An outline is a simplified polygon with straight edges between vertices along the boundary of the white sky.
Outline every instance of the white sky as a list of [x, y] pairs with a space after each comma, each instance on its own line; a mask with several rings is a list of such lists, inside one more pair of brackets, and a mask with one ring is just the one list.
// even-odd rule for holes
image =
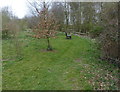
[[27, 0], [0, 0], [0, 8], [7, 6], [9, 6], [12, 10], [13, 14], [19, 17], [19, 18], [23, 18], [27, 13], [28, 9], [27, 4]]

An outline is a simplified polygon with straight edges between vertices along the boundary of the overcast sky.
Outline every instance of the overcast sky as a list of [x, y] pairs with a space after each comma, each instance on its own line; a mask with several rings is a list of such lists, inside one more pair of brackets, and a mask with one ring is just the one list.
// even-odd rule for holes
[[20, 18], [22, 18], [27, 14], [28, 10], [28, 6], [27, 8], [28, 3], [27, 5], [27, 0], [0, 0], [0, 8], [7, 6], [9, 6], [12, 10], [13, 14], [19, 17]]
[[[19, 17], [17, 18], [22, 18], [29, 13], [30, 9], [28, 9], [28, 7], [30, 4], [29, 5], [28, 1], [31, 2], [35, 0], [0, 0], [0, 9], [7, 6], [11, 9], [13, 14], [17, 16]], [[50, 0], [45, 0], [46, 1], [52, 1]], [[44, 0], [40, 0], [40, 1], [44, 1]], [[53, 1], [55, 0], [52, 0]]]

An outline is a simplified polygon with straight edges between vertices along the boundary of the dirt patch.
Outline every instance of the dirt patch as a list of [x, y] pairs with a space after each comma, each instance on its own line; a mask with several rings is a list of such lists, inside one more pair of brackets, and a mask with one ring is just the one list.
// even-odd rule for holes
[[0, 59], [1, 62], [6, 61], [15, 61], [15, 59]]
[[81, 59], [79, 58], [74, 61], [76, 62], [81, 62]]

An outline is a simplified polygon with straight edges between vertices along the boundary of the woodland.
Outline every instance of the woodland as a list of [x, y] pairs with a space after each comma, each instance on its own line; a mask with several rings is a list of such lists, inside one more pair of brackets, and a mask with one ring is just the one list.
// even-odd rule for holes
[[5, 90], [120, 90], [119, 71], [120, 73], [119, 67], [120, 62], [119, 47], [120, 47], [119, 40], [119, 33], [120, 27], [119, 29], [120, 7], [120, 2], [41, 2], [36, 0], [33, 2], [28, 1], [29, 13], [23, 18], [19, 18], [13, 14], [9, 7], [5, 7], [0, 10], [0, 13], [2, 13], [2, 29], [0, 29], [2, 32], [2, 60], [1, 58], [2, 64], [2, 89]]

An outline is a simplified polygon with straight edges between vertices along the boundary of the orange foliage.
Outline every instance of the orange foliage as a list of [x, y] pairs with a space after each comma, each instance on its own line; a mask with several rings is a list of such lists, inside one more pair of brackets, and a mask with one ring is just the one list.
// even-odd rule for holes
[[39, 38], [46, 38], [55, 37], [56, 31], [58, 27], [56, 20], [53, 14], [53, 13], [48, 11], [48, 7], [47, 9], [44, 5], [44, 7], [41, 11], [41, 12], [38, 13], [40, 17], [39, 19], [41, 20], [39, 21], [38, 25], [35, 26], [33, 32], [37, 35], [35, 35], [32, 37]]

